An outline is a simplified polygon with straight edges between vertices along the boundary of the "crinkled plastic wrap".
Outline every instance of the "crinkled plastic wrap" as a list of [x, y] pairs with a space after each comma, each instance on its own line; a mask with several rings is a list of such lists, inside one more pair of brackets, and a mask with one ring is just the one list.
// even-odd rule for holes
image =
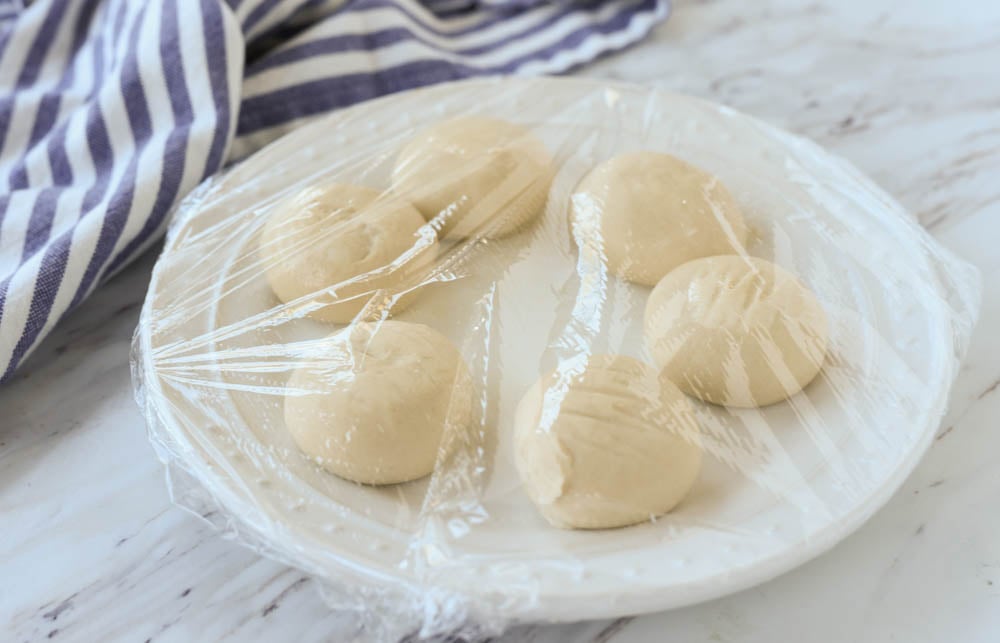
[[[175, 502], [202, 515], [235, 540], [318, 578], [332, 607], [354, 611], [370, 637], [495, 632], [515, 622], [608, 617], [674, 607], [717, 596], [776, 576], [826, 549], [862, 523], [897, 489], [927, 447], [942, 415], [979, 306], [977, 272], [938, 245], [898, 205], [853, 168], [807, 142], [718, 105], [641, 87], [544, 78], [483, 80], [444, 85], [374, 101], [313, 121], [200, 187], [179, 207], [154, 275], [134, 343], [134, 383]], [[719, 178], [743, 214], [748, 231], [744, 254], [774, 261], [814, 292], [828, 320], [829, 345], [821, 372], [800, 394], [760, 408], [734, 408], [691, 399], [703, 455], [700, 473], [684, 500], [672, 511], [620, 529], [576, 530], [550, 526], [529, 498], [518, 474], [513, 438], [517, 405], [540, 376], [611, 353], [656, 365], [644, 338], [643, 313], [651, 288], [624, 280], [608, 267], [599, 212], [589, 224], [573, 218], [573, 198], [587, 173], [611, 157], [640, 150], [668, 153]], [[444, 421], [432, 474], [414, 481], [375, 487], [335, 476], [301, 450], [286, 426], [286, 399], [328, 395], [323, 388], [350, 385], [356, 362], [331, 354], [331, 336], [365, 326], [376, 336], [385, 320], [423, 324], [451, 340], [468, 370], [463, 421]], [[294, 200], [333, 183], [365, 186], [380, 204], [429, 200], [420, 189], [479, 167], [477, 159], [437, 163], [438, 175], [412, 176], [399, 158], [428, 128], [458, 117], [491, 117], [523, 126], [551, 159], [550, 172], [501, 170], [475, 193], [443, 205], [441, 215], [483, 206], [493, 214], [451, 235], [438, 220], [409, 235], [409, 248], [386, 266], [287, 302], [279, 298], [267, 270], [294, 267], [289, 288], [310, 287], [310, 261], [361, 265], [380, 248], [357, 241], [353, 258], [308, 254], [332, 232], [320, 225], [304, 244], [261, 242], [278, 210], [306, 207]], [[382, 393], [367, 391], [360, 408], [406, 403], [416, 423], [426, 406], [399, 396], [398, 378]], [[350, 298], [347, 324], [329, 319], [323, 311]], [[315, 385], [289, 385], [293, 371], [310, 368]], [[411, 364], [414, 386], [427, 375]]]

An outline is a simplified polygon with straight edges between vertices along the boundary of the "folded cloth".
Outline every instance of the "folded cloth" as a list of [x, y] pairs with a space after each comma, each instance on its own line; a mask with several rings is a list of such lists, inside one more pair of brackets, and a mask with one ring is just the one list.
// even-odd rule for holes
[[200, 181], [313, 116], [388, 93], [483, 74], [558, 73], [639, 40], [668, 13], [668, 0], [262, 0], [40, 0], [34, 3], [0, 0], [0, 383], [8, 378], [50, 329], [100, 283], [138, 255], [161, 235], [174, 205]]

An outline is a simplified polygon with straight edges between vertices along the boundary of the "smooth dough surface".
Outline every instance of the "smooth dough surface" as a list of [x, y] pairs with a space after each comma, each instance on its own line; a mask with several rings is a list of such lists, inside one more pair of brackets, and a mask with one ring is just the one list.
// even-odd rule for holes
[[695, 258], [737, 252], [746, 243], [747, 231], [741, 211], [724, 185], [715, 177], [673, 156], [650, 151], [639, 151], [616, 156], [595, 167], [579, 184], [572, 197], [573, 216], [578, 238], [584, 243], [598, 244], [611, 272], [631, 282], [653, 286], [672, 269]]
[[[335, 323], [349, 323], [379, 290], [396, 291], [428, 271], [436, 256], [437, 241], [421, 215], [413, 206], [396, 198], [388, 198], [373, 190], [362, 186], [335, 183], [309, 187], [277, 205], [264, 226], [259, 239], [259, 255], [271, 288], [281, 301], [287, 303], [315, 294], [313, 301], [328, 304], [309, 313], [314, 318]], [[402, 297], [391, 304], [396, 312], [408, 303], [409, 297]], [[323, 292], [334, 286], [334, 292]]]
[[707, 402], [733, 407], [758, 407], [781, 401], [797, 393], [814, 379], [822, 367], [828, 344], [828, 322], [825, 311], [811, 290], [792, 274], [767, 260], [743, 256], [728, 255], [699, 259], [684, 264], [667, 275], [653, 290], [648, 298], [644, 320], [645, 337], [655, 359], [665, 375], [686, 393]]
[[612, 528], [635, 524], [670, 511], [686, 496], [701, 468], [701, 450], [697, 424], [689, 400], [669, 381], [658, 375], [655, 368], [626, 356], [599, 355], [544, 376], [527, 393], [518, 406], [515, 419], [515, 462], [526, 492], [545, 518], [556, 527], [587, 529]]
[[285, 425], [302, 451], [332, 474], [357, 482], [379, 485], [403, 482], [423, 477], [433, 470], [445, 425], [461, 431], [470, 423], [472, 408], [472, 383], [469, 371], [455, 346], [439, 332], [420, 324], [389, 320], [379, 323], [363, 323], [350, 326], [324, 340], [317, 348], [316, 357], [293, 372], [288, 384], [284, 406]]
[[394, 192], [414, 204], [442, 235], [451, 238], [463, 238], [480, 235], [493, 239], [512, 233], [536, 217], [544, 209], [552, 173], [551, 158], [544, 144], [526, 128], [502, 120], [479, 116], [457, 118], [433, 126], [421, 132], [400, 150], [393, 172], [392, 187]]

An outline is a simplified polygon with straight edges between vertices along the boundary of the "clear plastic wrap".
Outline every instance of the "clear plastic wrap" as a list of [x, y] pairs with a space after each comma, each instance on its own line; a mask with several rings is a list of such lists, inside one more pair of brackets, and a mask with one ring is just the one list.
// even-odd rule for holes
[[[134, 342], [133, 373], [136, 390], [175, 502], [196, 512], [242, 543], [317, 577], [331, 606], [355, 611], [372, 637], [495, 632], [517, 621], [598, 618], [670, 608], [728, 593], [775, 576], [823, 551], [856, 528], [892, 495], [921, 457], [939, 422], [978, 310], [979, 275], [932, 240], [895, 202], [848, 165], [807, 142], [721, 106], [646, 88], [569, 79], [503, 79], [455, 83], [389, 97], [326, 116], [286, 136], [195, 191], [178, 209], [154, 275]], [[602, 354], [625, 355], [653, 367], [657, 362], [644, 339], [643, 313], [651, 288], [621, 278], [622, 269], [609, 267], [600, 211], [579, 206], [581, 182], [599, 163], [640, 149], [671, 154], [719, 178], [742, 213], [748, 233], [733, 253], [768, 259], [797, 277], [817, 298], [827, 319], [828, 346], [819, 375], [799, 394], [756, 409], [691, 401], [703, 463], [692, 489], [674, 510], [619, 529], [573, 530], [551, 526], [528, 497], [518, 473], [513, 437], [517, 405], [543, 374], [576, 372]], [[431, 475], [400, 484], [362, 485], [332, 474], [300, 449], [286, 425], [286, 399], [328, 400], [328, 389], [348, 387], [340, 405], [368, 411], [384, 403], [392, 418], [426, 419], [431, 403], [407, 398], [407, 379], [388, 373], [384, 392], [350, 389], [360, 358], [338, 332], [380, 336], [385, 320], [424, 324], [451, 340], [468, 369], [468, 381], [453, 387]], [[272, 224], [278, 211], [314, 208], [332, 182], [368, 187], [359, 210], [432, 202], [446, 186], [468, 185], [468, 195], [429, 206], [466, 219], [419, 227], [389, 263], [310, 294], [328, 265], [361, 266], [386, 248], [379, 233], [344, 242], [356, 256], [319, 258], [311, 249], [326, 243], [333, 228], [315, 227], [310, 235]], [[536, 147], [516, 153], [541, 160], [537, 165], [450, 158], [419, 166], [426, 149], [464, 144], [479, 134], [465, 131], [444, 145], [427, 128], [458, 118], [497, 118], [525, 127]], [[426, 400], [434, 381], [425, 364], [443, 352], [423, 347], [426, 360], [406, 364]], [[398, 443], [396, 456], [415, 463], [420, 445]], [[311, 373], [289, 385], [293, 371]]]

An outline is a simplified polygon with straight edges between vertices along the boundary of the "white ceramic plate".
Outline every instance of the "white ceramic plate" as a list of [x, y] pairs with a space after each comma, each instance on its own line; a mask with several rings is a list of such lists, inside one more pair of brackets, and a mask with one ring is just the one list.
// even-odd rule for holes
[[[660, 610], [717, 597], [769, 579], [819, 554], [854, 530], [890, 497], [919, 460], [939, 423], [955, 369], [956, 333], [944, 289], [954, 267], [897, 204], [851, 167], [811, 144], [721, 106], [645, 88], [569, 79], [494, 79], [450, 84], [389, 97], [330, 115], [297, 130], [199, 191], [182, 206], [154, 275], [137, 338], [137, 366], [154, 439], [162, 458], [191, 481], [173, 492], [179, 503], [209, 505], [240, 540], [325, 580], [340, 598], [434, 617], [451, 608], [459, 618], [492, 622], [589, 619]], [[621, 530], [576, 533], [547, 526], [520, 490], [509, 452], [512, 409], [529, 384], [558, 360], [580, 351], [622, 352], [646, 359], [639, 325], [646, 289], [611, 280], [583, 284], [566, 217], [566, 200], [575, 183], [595, 162], [633, 148], [674, 153], [721, 176], [740, 202], [756, 235], [750, 252], [774, 260], [800, 275], [821, 296], [832, 321], [832, 351], [820, 379], [791, 401], [754, 412], [700, 406], [709, 458], [694, 491], [678, 510], [656, 522]], [[395, 149], [420, 126], [460, 113], [490, 114], [529, 125], [548, 143], [560, 165], [543, 221], [522, 234], [483, 246], [454, 268], [455, 281], [433, 286], [400, 318], [432, 324], [457, 342], [479, 381], [485, 410], [481, 430], [470, 438], [469, 457], [452, 462], [427, 480], [388, 488], [365, 488], [325, 474], [300, 455], [285, 432], [281, 415], [282, 387], [302, 341], [331, 333], [331, 327], [272, 311], [277, 304], [256, 264], [255, 235], [271, 204], [295, 185], [329, 176], [385, 188]], [[591, 332], [566, 325], [589, 300]]]

